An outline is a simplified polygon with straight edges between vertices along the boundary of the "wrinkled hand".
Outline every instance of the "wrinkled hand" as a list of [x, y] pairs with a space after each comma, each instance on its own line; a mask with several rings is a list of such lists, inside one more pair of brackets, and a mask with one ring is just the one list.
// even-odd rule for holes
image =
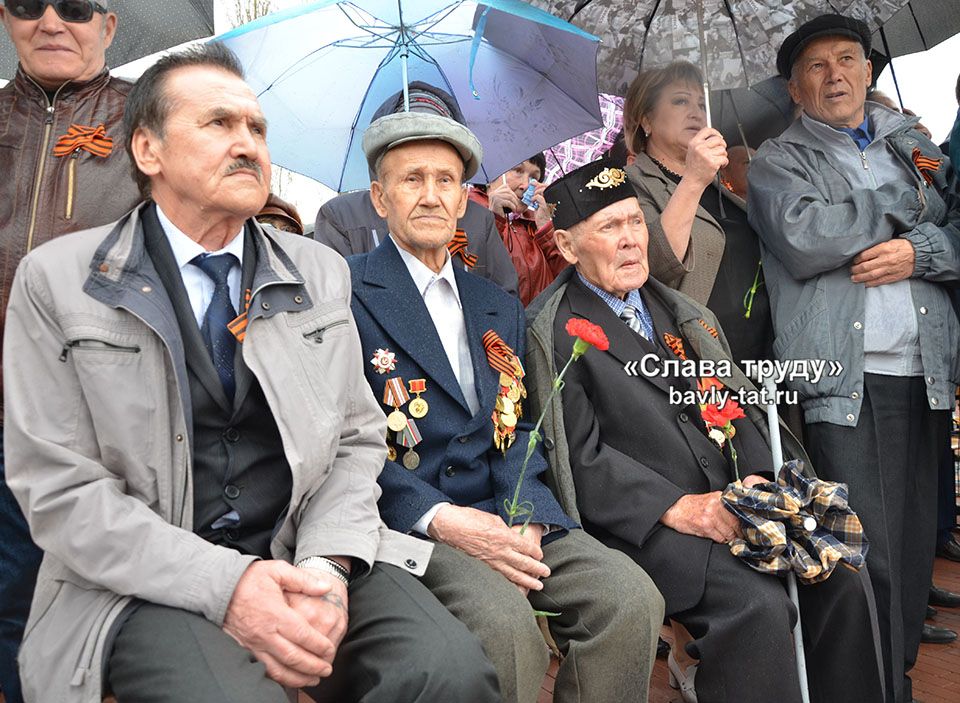
[[526, 209], [518, 197], [511, 188], [502, 182], [496, 186], [488, 189], [489, 209], [496, 215], [502, 217], [506, 217], [508, 211], [516, 213], [520, 213]]
[[321, 598], [331, 592], [330, 585], [308, 572], [281, 561], [253, 561], [238, 581], [224, 618], [223, 630], [265, 665], [267, 676], [281, 685], [298, 688], [317, 685], [322, 677], [329, 676], [332, 671], [331, 662], [336, 649], [330, 639], [315, 629], [307, 619], [288, 604], [289, 594], [301, 594], [305, 597]]
[[547, 186], [546, 184], [538, 183], [533, 197], [533, 201], [538, 204], [538, 208], [533, 211], [534, 219], [538, 230], [542, 228], [551, 222], [553, 208], [548, 205], [543, 194]]
[[915, 263], [915, 252], [912, 244], [908, 239], [897, 238], [873, 246], [863, 251], [854, 258], [851, 268], [851, 280], [855, 283], [864, 283], [866, 287], [874, 287], [895, 282], [909, 278], [913, 274]]
[[346, 632], [348, 623], [348, 590], [344, 583], [329, 573], [317, 570], [304, 569], [329, 587], [329, 592], [319, 597], [293, 592], [286, 593], [287, 603], [296, 611], [316, 630], [330, 641], [334, 649], [328, 661], [332, 665], [337, 649]]
[[688, 143], [686, 156], [684, 177], [689, 177], [705, 187], [713, 181], [718, 171], [728, 164], [728, 160], [725, 141], [722, 135], [715, 129], [707, 127], [699, 131]]
[[[522, 524], [511, 527], [512, 530], [525, 539], [529, 540], [540, 549], [545, 528], [544, 525], [531, 523], [527, 527], [521, 534]], [[529, 594], [529, 588], [523, 587], [518, 585], [517, 587], [525, 597]]]
[[530, 525], [524, 535], [519, 535], [519, 525], [513, 530], [497, 515], [470, 508], [447, 504], [436, 513], [428, 528], [428, 534], [431, 538], [449, 545], [483, 561], [522, 589], [540, 591], [543, 587], [539, 579], [550, 576], [550, 569], [541, 562], [543, 555], [539, 542], [538, 526]]
[[722, 505], [720, 490], [705, 494], [691, 494], [683, 496], [664, 512], [660, 519], [661, 523], [679, 532], [709, 539], [722, 544], [727, 543], [739, 534], [739, 520]]

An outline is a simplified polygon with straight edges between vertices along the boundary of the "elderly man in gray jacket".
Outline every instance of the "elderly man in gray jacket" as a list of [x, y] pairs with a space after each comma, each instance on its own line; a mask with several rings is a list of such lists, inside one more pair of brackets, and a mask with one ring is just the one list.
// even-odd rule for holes
[[777, 64], [803, 114], [782, 136], [761, 146], [749, 170], [748, 217], [763, 243], [763, 265], [772, 303], [776, 337], [773, 350], [779, 359], [840, 361], [843, 373], [818, 380], [793, 378], [787, 383], [799, 392], [805, 420], [807, 447], [820, 476], [849, 484], [851, 505], [858, 511], [871, 545], [867, 564], [876, 593], [889, 700], [910, 702], [913, 693], [907, 672], [916, 660], [932, 570], [937, 490], [937, 451], [945, 439], [957, 380], [960, 325], [950, 301], [950, 288], [960, 280], [960, 217], [945, 161], [936, 146], [914, 129], [917, 120], [864, 100], [871, 76], [869, 29], [861, 22], [834, 14], [813, 19], [784, 41]]
[[350, 310], [350, 277], [339, 256], [310, 240], [259, 226], [253, 218], [268, 197], [270, 168], [265, 120], [234, 56], [219, 44], [161, 58], [130, 93], [125, 116], [127, 147], [148, 201], [116, 223], [55, 240], [24, 257], [15, 279], [8, 312], [5, 352], [7, 477], [44, 557], [19, 660], [26, 700], [96, 703], [109, 691], [122, 703], [145, 701], [224, 703], [286, 703], [285, 688], [306, 688], [315, 700], [382, 701], [499, 700], [496, 677], [477, 640], [411, 575], [424, 573], [431, 546], [385, 529], [377, 512], [378, 476], [386, 456], [384, 415], [364, 382], [358, 335]]

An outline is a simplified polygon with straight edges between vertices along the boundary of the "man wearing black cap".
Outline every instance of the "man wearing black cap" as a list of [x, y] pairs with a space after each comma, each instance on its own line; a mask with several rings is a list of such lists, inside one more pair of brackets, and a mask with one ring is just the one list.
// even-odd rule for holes
[[[317, 214], [313, 238], [332, 248], [343, 256], [366, 253], [376, 248], [388, 234], [388, 224], [376, 211], [370, 199], [369, 188], [339, 194], [322, 205]], [[477, 203], [468, 202], [465, 212], [457, 222], [458, 235], [462, 232], [462, 242], [457, 236], [450, 242], [455, 265], [496, 283], [515, 296], [518, 292], [518, 276], [508, 252], [498, 232], [493, 214]], [[412, 81], [408, 91], [409, 111], [445, 116], [465, 125], [465, 120], [454, 98], [444, 91], [421, 81]], [[387, 99], [374, 115], [371, 122], [381, 116], [404, 110], [403, 93], [399, 92]]]
[[[525, 324], [521, 301], [484, 279], [454, 267], [447, 247], [468, 199], [463, 182], [475, 173], [483, 156], [478, 140], [464, 125], [443, 116], [404, 111], [375, 120], [364, 134], [363, 147], [375, 177], [371, 190], [372, 202], [389, 226], [389, 235], [373, 252], [348, 258], [353, 282], [352, 307], [360, 334], [367, 380], [388, 416], [388, 455], [379, 482], [383, 490], [378, 506], [387, 526], [432, 540], [436, 547], [421, 581], [478, 637], [497, 672], [504, 702], [535, 703], [550, 659], [532, 609], [560, 613], [546, 621], [562, 656], [553, 693], [556, 703], [646, 701], [663, 603], [650, 578], [629, 559], [588, 536], [568, 517], [542, 479], [547, 465], [539, 449], [532, 455], [522, 482], [520, 471], [528, 441], [530, 410], [526, 408], [522, 359]], [[532, 522], [522, 531], [523, 518], [511, 526], [505, 505], [515, 496], [532, 510]]]
[[[738, 532], [738, 519], [721, 506], [720, 494], [740, 472], [745, 486], [768, 480], [755, 474], [772, 470], [764, 412], [759, 406], [744, 405], [748, 417], [734, 421], [737, 464], [709, 433], [697, 405], [676, 400], [675, 394], [693, 390], [698, 379], [677, 376], [664, 361], [721, 360], [731, 365], [732, 375], [720, 379], [729, 389], [754, 388], [732, 361], [729, 346], [712, 312], [648, 276], [647, 230], [642, 211], [622, 169], [603, 159], [572, 172], [546, 189], [546, 201], [556, 205], [557, 244], [571, 265], [530, 307], [528, 368], [534, 408], [543, 404], [558, 366], [570, 356], [573, 340], [563, 329], [569, 318], [585, 318], [602, 327], [611, 343], [607, 352], [590, 351], [567, 370], [561, 404], [554, 404], [543, 425], [543, 436], [556, 438], [548, 453], [554, 482], [568, 512], [579, 516], [586, 530], [608, 545], [624, 551], [649, 573], [665, 597], [667, 615], [685, 626], [693, 637], [687, 651], [701, 662], [683, 671], [671, 664], [671, 675], [681, 684], [684, 701], [750, 703], [801, 701], [791, 635], [795, 613], [781, 579], [754, 571], [731, 553], [728, 544]], [[838, 568], [825, 582], [800, 589], [812, 702], [881, 701], [883, 696], [868, 576]], [[802, 447], [782, 424], [784, 455], [808, 461]], [[649, 372], [636, 379], [625, 374], [624, 365], [645, 358]], [[830, 637], [822, 636], [829, 618]]]
[[849, 484], [851, 505], [860, 516], [871, 545], [868, 566], [876, 593], [889, 701], [911, 701], [913, 692], [907, 672], [916, 659], [932, 573], [937, 491], [937, 450], [944, 442], [960, 367], [960, 328], [948, 292], [960, 279], [960, 214], [947, 179], [948, 163], [936, 146], [915, 129], [917, 121], [864, 99], [872, 76], [869, 29], [862, 21], [828, 14], [806, 23], [784, 41], [776, 63], [803, 115], [780, 136], [760, 147], [749, 171], [748, 218], [763, 242], [763, 264], [772, 305], [776, 336], [774, 351], [782, 359], [816, 359], [841, 362], [843, 373], [814, 382], [793, 376], [786, 383], [800, 394], [811, 458], [822, 477]]

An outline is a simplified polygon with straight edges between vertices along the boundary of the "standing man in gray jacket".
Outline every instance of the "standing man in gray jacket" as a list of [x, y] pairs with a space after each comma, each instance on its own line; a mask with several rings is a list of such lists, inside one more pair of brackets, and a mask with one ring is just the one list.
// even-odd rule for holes
[[763, 243], [763, 265], [772, 303], [775, 332], [774, 354], [780, 359], [840, 361], [843, 373], [818, 379], [789, 378], [788, 385], [799, 392], [804, 415], [807, 447], [819, 476], [849, 484], [851, 505], [859, 514], [871, 544], [867, 564], [875, 588], [889, 700], [899, 703], [913, 700], [909, 671], [916, 659], [932, 573], [937, 491], [937, 453], [947, 430], [959, 370], [960, 325], [950, 301], [950, 289], [960, 281], [960, 216], [947, 175], [947, 163], [935, 145], [913, 128], [917, 121], [864, 99], [871, 80], [870, 33], [864, 22], [836, 15], [825, 15], [808, 22], [785, 40], [778, 54], [778, 67], [803, 114], [782, 136], [761, 146], [749, 170], [748, 217]]
[[26, 701], [92, 703], [111, 691], [121, 703], [202, 701], [206, 703], [287, 703], [284, 688], [305, 688], [317, 701], [499, 701], [496, 675], [475, 638], [418, 581], [430, 557], [429, 544], [385, 529], [378, 514], [378, 479], [386, 454], [384, 416], [364, 381], [359, 339], [350, 309], [350, 279], [346, 264], [332, 252], [303, 237], [260, 227], [253, 218], [267, 200], [270, 178], [265, 119], [234, 55], [217, 43], [162, 58], [144, 74], [129, 96], [124, 119], [127, 146], [146, 202], [112, 224], [51, 241], [25, 257], [18, 270], [9, 304], [4, 354], [8, 482], [44, 555], [19, 661]]

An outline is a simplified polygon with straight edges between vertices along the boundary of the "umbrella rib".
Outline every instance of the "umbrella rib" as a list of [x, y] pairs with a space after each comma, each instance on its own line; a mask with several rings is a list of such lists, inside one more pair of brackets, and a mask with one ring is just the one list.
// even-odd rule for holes
[[[920, 24], [915, 14], [913, 7], [912, 2], [908, 2], [907, 7], [909, 10], [923, 46], [925, 50], [929, 49], [928, 43]], [[892, 57], [891, 55], [891, 65], [892, 63]]]
[[[740, 57], [740, 61], [744, 79], [746, 84], [750, 86], [750, 79], [746, 72], [747, 63], [741, 42], [736, 20], [732, 9], [728, 0], [723, 0], [724, 5], [728, 13], [733, 29], [734, 36]], [[705, 75], [704, 80], [708, 79]]]
[[661, 0], [656, 0], [656, 1], [650, 12], [647, 16], [644, 28], [643, 38], [643, 42], [637, 64], [638, 73], [641, 70], [648, 38], [653, 19], [657, 12], [661, 3]]

